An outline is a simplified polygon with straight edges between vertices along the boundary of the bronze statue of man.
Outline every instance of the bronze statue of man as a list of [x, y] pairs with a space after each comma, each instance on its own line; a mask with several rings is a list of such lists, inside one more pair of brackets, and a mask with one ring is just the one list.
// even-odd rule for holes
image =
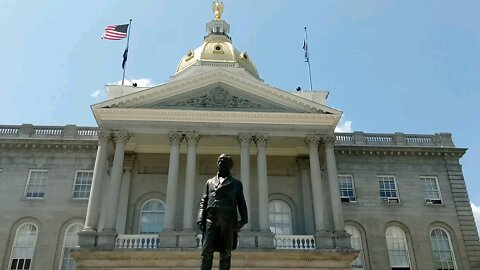
[[[202, 259], [201, 270], [211, 270], [213, 259], [213, 253], [217, 250], [220, 254], [220, 270], [229, 270], [231, 263], [231, 251], [237, 247], [238, 232], [248, 221], [248, 217], [247, 208], [244, 196], [242, 183], [231, 176], [230, 171], [233, 166], [233, 161], [231, 157], [222, 153], [218, 158], [217, 163], [218, 172], [216, 176], [207, 180], [203, 194], [200, 202], [197, 221], [198, 226], [203, 231]], [[240, 220], [237, 219], [240, 214]]]

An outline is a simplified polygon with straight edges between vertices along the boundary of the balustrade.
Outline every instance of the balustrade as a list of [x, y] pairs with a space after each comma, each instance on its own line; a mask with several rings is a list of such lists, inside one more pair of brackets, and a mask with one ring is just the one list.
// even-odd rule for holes
[[300, 250], [315, 249], [315, 243], [314, 236], [310, 235], [275, 235], [274, 240], [274, 244], [276, 249], [291, 249]]
[[148, 249], [159, 248], [160, 246], [160, 239], [158, 235], [118, 235], [116, 241], [115, 247], [117, 248], [130, 249]]

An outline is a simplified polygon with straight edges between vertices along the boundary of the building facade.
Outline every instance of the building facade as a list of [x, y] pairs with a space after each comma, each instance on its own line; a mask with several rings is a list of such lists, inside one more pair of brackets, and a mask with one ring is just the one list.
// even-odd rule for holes
[[343, 113], [327, 106], [327, 92], [304, 92], [290, 93], [264, 84], [248, 54], [233, 47], [229, 33], [230, 26], [217, 11], [216, 18], [207, 24], [207, 35], [199, 48], [188, 52], [180, 61], [175, 75], [167, 83], [149, 88], [126, 86], [107, 86], [108, 100], [91, 106], [99, 127], [45, 127], [28, 125], [0, 127], [0, 180], [3, 185], [0, 191], [0, 264], [3, 269], [195, 269], [199, 267], [199, 245], [201, 237], [195, 223], [195, 215], [205, 181], [216, 173], [216, 159], [220, 153], [230, 154], [234, 160], [233, 175], [242, 180], [251, 221], [240, 234], [238, 251], [233, 254], [234, 269], [462, 269], [469, 270], [480, 269], [480, 246], [460, 163], [466, 149], [455, 147], [450, 134], [442, 133], [429, 135], [405, 134], [333, 133]]

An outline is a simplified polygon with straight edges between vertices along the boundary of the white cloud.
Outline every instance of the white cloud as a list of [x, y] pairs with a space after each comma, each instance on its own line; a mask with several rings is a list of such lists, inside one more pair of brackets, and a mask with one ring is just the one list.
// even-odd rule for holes
[[480, 207], [478, 206], [477, 206], [471, 202], [470, 202], [472, 210], [475, 220], [477, 226], [477, 230], [480, 234]]
[[[125, 85], [132, 85], [135, 81], [135, 84], [136, 82], [138, 87], [150, 87], [154, 86], [151, 79], [146, 78], [143, 78], [139, 79], [135, 79], [129, 80], [125, 79], [124, 84]], [[120, 80], [118, 81], [113, 83], [109, 83], [109, 85], [121, 85], [122, 83], [122, 81]]]
[[336, 128], [335, 127], [335, 132], [352, 132], [352, 121], [345, 121], [341, 120], [338, 124]]
[[96, 98], [99, 96], [100, 92], [100, 90], [96, 90], [96, 91], [90, 94], [91, 97]]

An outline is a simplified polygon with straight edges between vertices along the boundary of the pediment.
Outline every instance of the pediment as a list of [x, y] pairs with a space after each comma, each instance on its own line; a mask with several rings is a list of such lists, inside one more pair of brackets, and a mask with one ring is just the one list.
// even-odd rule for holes
[[97, 108], [160, 109], [166, 109], [220, 111], [277, 112], [296, 113], [342, 114], [341, 112], [329, 107], [289, 93], [265, 84], [261, 81], [249, 79], [223, 69], [218, 69], [213, 71], [183, 79], [173, 81], [141, 91], [97, 104], [92, 106], [93, 110]]

